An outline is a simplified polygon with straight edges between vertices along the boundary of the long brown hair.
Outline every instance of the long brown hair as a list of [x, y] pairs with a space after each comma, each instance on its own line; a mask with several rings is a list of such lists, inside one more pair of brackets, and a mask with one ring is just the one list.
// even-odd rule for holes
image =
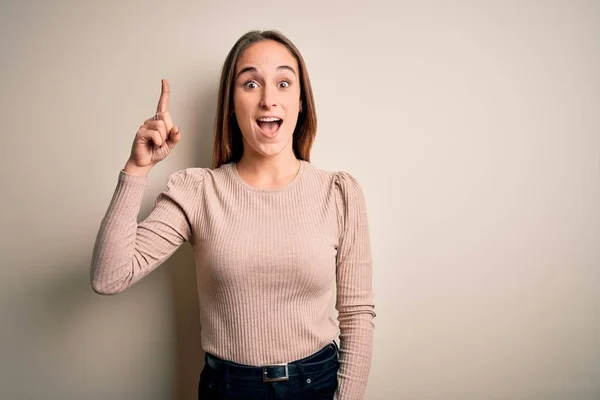
[[213, 151], [213, 168], [217, 168], [226, 163], [239, 161], [243, 153], [243, 142], [240, 128], [235, 117], [232, 113], [233, 107], [233, 93], [236, 65], [239, 58], [250, 45], [263, 40], [272, 40], [283, 44], [292, 54], [298, 62], [301, 90], [302, 111], [299, 115], [293, 135], [293, 148], [296, 158], [310, 162], [310, 152], [316, 134], [317, 124], [316, 112], [312, 90], [306, 66], [302, 55], [293, 43], [281, 33], [275, 30], [250, 31], [237, 40], [227, 56], [222, 69], [221, 74], [215, 122], [215, 133]]

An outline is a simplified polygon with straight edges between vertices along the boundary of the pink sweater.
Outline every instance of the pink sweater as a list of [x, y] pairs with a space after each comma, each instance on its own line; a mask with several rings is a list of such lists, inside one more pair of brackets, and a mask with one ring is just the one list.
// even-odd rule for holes
[[[169, 177], [166, 191], [159, 195], [149, 216], [138, 225], [137, 219], [147, 181], [146, 177], [133, 176], [120, 171], [115, 191], [99, 230], [93, 253], [91, 279], [93, 289], [100, 294], [116, 294], [133, 285], [160, 265], [185, 241], [190, 242], [194, 250], [198, 281], [202, 348], [207, 352], [234, 362], [258, 366], [288, 362], [311, 355], [336, 339], [339, 332], [340, 358], [337, 400], [363, 399], [371, 364], [374, 309], [372, 286], [372, 260], [365, 200], [359, 183], [348, 173], [323, 171], [303, 160], [296, 178], [285, 187], [274, 190], [254, 188], [240, 178], [233, 162], [216, 169], [190, 168], [176, 172]], [[336, 293], [339, 326], [330, 316], [329, 311]]]

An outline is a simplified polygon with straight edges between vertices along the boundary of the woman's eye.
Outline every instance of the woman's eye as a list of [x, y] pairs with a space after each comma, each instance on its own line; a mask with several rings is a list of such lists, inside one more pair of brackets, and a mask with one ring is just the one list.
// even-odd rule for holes
[[251, 81], [249, 81], [244, 84], [244, 87], [250, 89], [254, 89], [258, 87], [258, 86], [255, 82]]
[[288, 88], [290, 85], [291, 84], [287, 81], [284, 81], [280, 82], [279, 86], [282, 88]]

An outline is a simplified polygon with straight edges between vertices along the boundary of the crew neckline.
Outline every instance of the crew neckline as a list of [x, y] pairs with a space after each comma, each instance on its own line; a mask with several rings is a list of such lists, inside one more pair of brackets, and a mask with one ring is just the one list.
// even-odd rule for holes
[[238, 182], [242, 186], [248, 190], [261, 193], [279, 193], [290, 189], [297, 184], [304, 172], [306, 168], [306, 164], [307, 162], [303, 160], [299, 160], [300, 164], [297, 172], [292, 180], [286, 184], [278, 188], [272, 189], [264, 188], [260, 188], [249, 184], [239, 175], [235, 161], [230, 163], [230, 170], [233, 176], [234, 180]]

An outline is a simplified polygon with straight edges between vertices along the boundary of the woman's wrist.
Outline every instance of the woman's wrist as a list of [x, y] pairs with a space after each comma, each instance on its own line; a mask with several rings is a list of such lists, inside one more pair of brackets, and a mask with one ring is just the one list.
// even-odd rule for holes
[[132, 162], [128, 161], [123, 169], [124, 172], [130, 175], [139, 176], [147, 176], [149, 173], [152, 167], [151, 166], [145, 167], [140, 167], [133, 164]]

